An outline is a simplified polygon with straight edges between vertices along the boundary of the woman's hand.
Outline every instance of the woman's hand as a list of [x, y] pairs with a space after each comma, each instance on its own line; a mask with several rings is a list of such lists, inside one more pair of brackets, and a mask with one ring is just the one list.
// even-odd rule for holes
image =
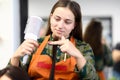
[[66, 53], [72, 56], [77, 57], [78, 57], [78, 53], [80, 53], [78, 49], [75, 47], [71, 41], [68, 40], [70, 39], [66, 39], [64, 38], [66, 37], [62, 36], [61, 40], [55, 41], [49, 41], [48, 44], [53, 45], [58, 45], [62, 52], [65, 53]]
[[77, 65], [80, 71], [82, 69], [86, 62], [86, 61], [83, 55], [82, 54], [75, 46], [71, 41], [68, 40], [70, 39], [66, 39], [64, 38], [66, 37], [62, 36], [61, 40], [55, 41], [49, 41], [48, 44], [53, 45], [59, 45], [61, 50], [61, 51], [74, 57], [75, 57], [77, 64]]
[[14, 54], [13, 55], [11, 59], [11, 64], [13, 65], [17, 65], [17, 67], [19, 63], [19, 59], [25, 55], [27, 54], [30, 55], [35, 49], [35, 48], [39, 46], [39, 43], [38, 45], [37, 41], [30, 39], [26, 39], [18, 48]]

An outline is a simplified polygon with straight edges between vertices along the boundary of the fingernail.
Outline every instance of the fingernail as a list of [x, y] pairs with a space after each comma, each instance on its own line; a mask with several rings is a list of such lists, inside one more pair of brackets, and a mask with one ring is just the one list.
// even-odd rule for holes
[[49, 41], [48, 40], [48, 44], [51, 44], [53, 42]]

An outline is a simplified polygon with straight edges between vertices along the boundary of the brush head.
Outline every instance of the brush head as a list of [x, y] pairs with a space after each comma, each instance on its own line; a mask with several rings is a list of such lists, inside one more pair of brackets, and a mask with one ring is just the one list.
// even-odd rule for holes
[[30, 16], [32, 17], [28, 17], [30, 18], [28, 19], [24, 33], [25, 33], [24, 39], [32, 39], [37, 40], [40, 36], [40, 30], [43, 25], [43, 21], [42, 18], [41, 18], [37, 16]]

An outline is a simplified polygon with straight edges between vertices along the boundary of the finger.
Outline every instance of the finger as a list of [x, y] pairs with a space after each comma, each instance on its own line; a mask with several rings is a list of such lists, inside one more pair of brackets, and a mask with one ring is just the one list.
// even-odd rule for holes
[[40, 46], [39, 45], [37, 41], [33, 40], [32, 41], [31, 39], [30, 44], [32, 44], [36, 47]]
[[26, 46], [21, 49], [22, 54], [29, 54], [33, 52], [33, 48], [31, 48]]
[[63, 36], [62, 35], [61, 40], [65, 40], [65, 37]]
[[64, 42], [60, 40], [58, 41], [49, 41], [48, 44], [53, 45], [63, 45], [64, 43]]
[[34, 45], [34, 47], [38, 47], [39, 45], [37, 42], [37, 41], [30, 39], [26, 41], [28, 42], [26, 43]]

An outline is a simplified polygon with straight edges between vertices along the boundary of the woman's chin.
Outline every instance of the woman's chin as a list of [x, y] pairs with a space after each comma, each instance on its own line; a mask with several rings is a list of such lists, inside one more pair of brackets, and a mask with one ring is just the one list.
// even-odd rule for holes
[[57, 39], [61, 39], [61, 35], [55, 35], [54, 38]]

